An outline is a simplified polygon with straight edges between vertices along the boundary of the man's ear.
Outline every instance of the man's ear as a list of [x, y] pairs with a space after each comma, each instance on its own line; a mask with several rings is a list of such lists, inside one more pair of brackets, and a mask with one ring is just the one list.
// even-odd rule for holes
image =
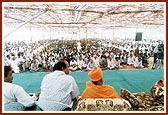
[[66, 69], [66, 67], [62, 67], [62, 71]]
[[6, 82], [10, 81], [8, 79], [8, 77], [4, 77], [4, 81]]

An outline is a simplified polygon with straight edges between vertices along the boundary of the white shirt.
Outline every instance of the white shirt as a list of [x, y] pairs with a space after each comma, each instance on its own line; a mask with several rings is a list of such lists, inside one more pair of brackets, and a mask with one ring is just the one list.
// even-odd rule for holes
[[82, 67], [85, 66], [84, 61], [79, 59], [78, 58], [77, 63], [78, 67]]
[[111, 59], [107, 59], [107, 67], [111, 67], [114, 68], [115, 66], [114, 59], [109, 60]]
[[34, 105], [36, 100], [37, 100], [37, 98], [33, 96], [32, 97], [21, 87], [15, 84], [10, 83], [6, 82], [4, 82], [4, 104], [6, 104], [14, 102], [18, 102], [22, 104], [26, 107], [29, 107]]
[[12, 60], [11, 58], [10, 63], [10, 64], [12, 68], [15, 73], [19, 73], [19, 66], [18, 68], [19, 63], [18, 59]]
[[[41, 91], [38, 102], [42, 102], [44, 103], [42, 104], [40, 104], [40, 108], [47, 108], [43, 106], [50, 106], [50, 104], [48, 102], [56, 102], [68, 105], [69, 107], [73, 101], [71, 100], [79, 95], [79, 90], [75, 81], [73, 77], [69, 75], [67, 75], [62, 71], [54, 71], [54, 72], [47, 74], [43, 79], [41, 85]], [[45, 103], [46, 101], [46, 104], [44, 104]]]
[[79, 41], [77, 44], [77, 49], [80, 50], [81, 48], [81, 43]]
[[95, 67], [96, 67], [95, 63], [91, 62], [90, 61], [87, 65], [87, 70], [90, 70], [94, 68]]
[[10, 59], [9, 58], [5, 58], [5, 66], [9, 66], [10, 64]]
[[78, 63], [74, 60], [73, 62], [71, 59], [70, 64], [70, 66], [74, 66], [75, 64], [75, 68], [76, 67]]
[[134, 67], [143, 67], [142, 62], [142, 61], [143, 60], [139, 61], [137, 56], [136, 58], [135, 56]]
[[158, 47], [156, 45], [153, 51], [154, 53], [158, 53]]
[[130, 57], [130, 55], [127, 60], [127, 64], [132, 65], [130, 64], [134, 64], [134, 56]]
[[97, 56], [96, 60], [94, 57], [93, 60], [94, 64], [95, 62], [95, 66], [100, 66], [99, 62], [99, 58]]

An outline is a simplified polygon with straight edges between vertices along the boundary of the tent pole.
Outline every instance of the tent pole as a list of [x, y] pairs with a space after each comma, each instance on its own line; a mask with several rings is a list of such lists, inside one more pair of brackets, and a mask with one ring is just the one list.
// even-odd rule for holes
[[113, 35], [112, 42], [114, 39], [114, 25], [113, 28]]
[[81, 40], [80, 35], [80, 28], [78, 28], [79, 32], [78, 30], [78, 39]]
[[51, 39], [51, 26], [50, 28], [50, 41]]
[[30, 26], [30, 42], [32, 42], [32, 37], [31, 28], [31, 24], [29, 24]]
[[87, 26], [86, 28], [86, 40], [87, 38]]
[[44, 39], [44, 27], [42, 28], [43, 34], [43, 41]]

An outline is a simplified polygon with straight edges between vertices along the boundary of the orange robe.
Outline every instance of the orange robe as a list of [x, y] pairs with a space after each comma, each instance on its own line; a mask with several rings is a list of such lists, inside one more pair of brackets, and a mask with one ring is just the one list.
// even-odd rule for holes
[[81, 99], [90, 98], [121, 98], [117, 93], [113, 87], [112, 86], [102, 85], [95, 85], [90, 81], [86, 83], [86, 88], [83, 92], [81, 96]]

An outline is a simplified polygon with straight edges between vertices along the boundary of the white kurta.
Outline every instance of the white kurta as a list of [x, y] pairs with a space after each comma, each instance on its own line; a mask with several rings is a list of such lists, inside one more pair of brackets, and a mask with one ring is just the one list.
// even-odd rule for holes
[[15, 73], [19, 73], [20, 71], [18, 65], [19, 65], [19, 61], [16, 59], [14, 60], [10, 60], [10, 64], [12, 68]]
[[114, 59], [109, 60], [111, 59], [107, 59], [107, 67], [109, 67], [111, 69], [115, 68], [115, 66]]
[[28, 94], [23, 88], [15, 84], [10, 83], [6, 82], [4, 82], [4, 104], [9, 104], [13, 102], [18, 102], [22, 104], [26, 107], [30, 107], [34, 105], [35, 105], [35, 100], [36, 102], [37, 98], [33, 96], [33, 97]]
[[[42, 109], [45, 108], [49, 108], [50, 104], [54, 103], [61, 103], [70, 106], [72, 102], [72, 99], [78, 96], [79, 94], [79, 90], [77, 85], [73, 77], [69, 75], [67, 75], [62, 71], [55, 71], [51, 73], [46, 75], [43, 79], [41, 85], [41, 91], [38, 102], [37, 103]], [[62, 109], [60, 108], [56, 108], [56, 110]], [[41, 102], [43, 103], [40, 103]]]

